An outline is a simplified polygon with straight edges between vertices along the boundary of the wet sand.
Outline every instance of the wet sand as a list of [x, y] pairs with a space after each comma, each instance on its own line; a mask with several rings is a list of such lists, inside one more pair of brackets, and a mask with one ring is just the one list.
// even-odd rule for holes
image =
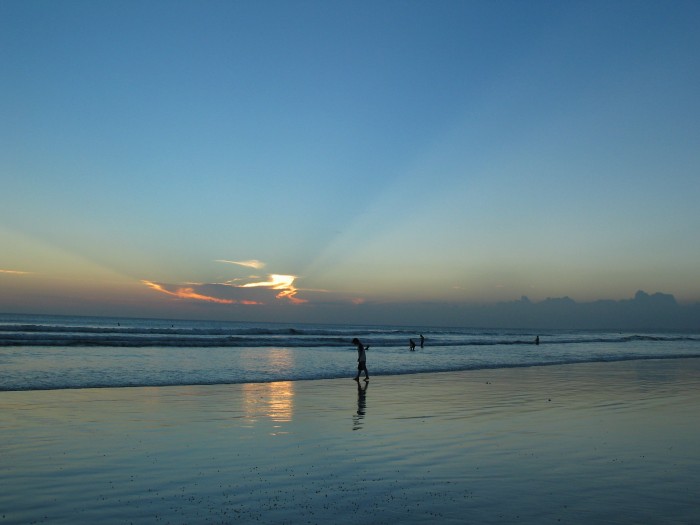
[[373, 377], [366, 390], [350, 379], [219, 386], [100, 389], [0, 393], [0, 524], [11, 523], [231, 523], [235, 521], [269, 523], [423, 523], [437, 520], [444, 523], [700, 523], [700, 444], [700, 358], [587, 364], [384, 377]]

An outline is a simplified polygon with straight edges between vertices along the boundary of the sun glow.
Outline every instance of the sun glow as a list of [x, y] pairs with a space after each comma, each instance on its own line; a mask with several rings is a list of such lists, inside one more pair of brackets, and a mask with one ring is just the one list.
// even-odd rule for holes
[[292, 275], [272, 274], [269, 277], [270, 281], [255, 282], [241, 285], [242, 288], [265, 287], [275, 290], [280, 290], [276, 297], [279, 299], [286, 299], [295, 304], [300, 304], [308, 302], [295, 296], [299, 290], [292, 285], [297, 277]]

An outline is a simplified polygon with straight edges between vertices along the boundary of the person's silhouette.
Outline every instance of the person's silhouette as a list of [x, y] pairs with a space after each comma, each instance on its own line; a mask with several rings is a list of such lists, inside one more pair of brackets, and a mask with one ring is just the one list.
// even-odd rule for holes
[[365, 375], [365, 381], [369, 381], [369, 375], [368, 370], [366, 366], [366, 350], [369, 349], [369, 346], [364, 346], [358, 338], [354, 338], [351, 342], [357, 346], [358, 354], [358, 369], [357, 374], [354, 380], [359, 381], [360, 372], [364, 371]]

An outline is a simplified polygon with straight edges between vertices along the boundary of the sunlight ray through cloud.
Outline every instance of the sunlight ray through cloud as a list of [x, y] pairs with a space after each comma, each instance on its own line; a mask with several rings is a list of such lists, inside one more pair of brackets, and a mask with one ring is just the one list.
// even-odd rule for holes
[[[373, 2], [367, 6], [340, 2], [277, 2], [274, 9], [260, 2], [169, 2], [165, 20], [160, 2], [118, 2], [96, 2], [35, 2], [4, 0], [0, 22], [4, 64], [20, 72], [4, 80], [0, 115], [0, 163], [0, 311], [211, 317], [273, 321], [283, 318], [344, 322], [353, 316], [374, 322], [422, 324], [420, 314], [457, 323], [477, 322], [456, 307], [516, 301], [527, 293], [535, 304], [557, 296], [584, 302], [626, 300], [639, 288], [671, 294], [684, 304], [700, 303], [699, 180], [700, 106], [697, 98], [700, 1], [654, 2], [556, 2], [437, 2]], [[95, 74], [95, 64], [105, 64], [109, 74]], [[418, 312], [411, 321], [404, 309]]]

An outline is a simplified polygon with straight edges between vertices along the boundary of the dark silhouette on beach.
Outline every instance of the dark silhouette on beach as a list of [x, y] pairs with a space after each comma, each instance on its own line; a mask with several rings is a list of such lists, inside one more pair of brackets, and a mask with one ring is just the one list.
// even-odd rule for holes
[[365, 374], [365, 381], [369, 381], [369, 375], [368, 370], [366, 366], [366, 352], [369, 348], [369, 345], [365, 347], [358, 338], [353, 338], [352, 343], [357, 346], [358, 354], [358, 371], [356, 376], [353, 380], [359, 381], [360, 374], [363, 370]]
[[411, 351], [414, 351], [416, 346], [415, 341], [414, 343], [413, 339], [409, 339], [409, 346]]
[[535, 345], [539, 345], [540, 343], [540, 341], [539, 336], [536, 336], [535, 341]]
[[421, 333], [420, 336], [420, 348], [424, 348], [424, 343], [425, 339], [423, 335]]

